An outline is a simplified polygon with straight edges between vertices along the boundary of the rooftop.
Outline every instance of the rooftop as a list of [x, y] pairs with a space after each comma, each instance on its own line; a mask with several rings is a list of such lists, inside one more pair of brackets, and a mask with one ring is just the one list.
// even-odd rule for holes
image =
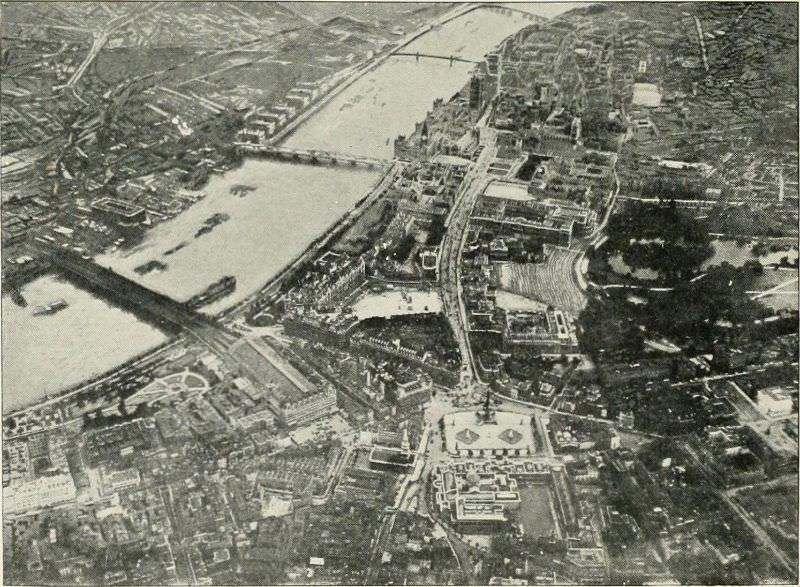
[[527, 186], [524, 184], [499, 181], [492, 181], [486, 188], [483, 195], [489, 197], [512, 200], [527, 201], [534, 199], [529, 195]]

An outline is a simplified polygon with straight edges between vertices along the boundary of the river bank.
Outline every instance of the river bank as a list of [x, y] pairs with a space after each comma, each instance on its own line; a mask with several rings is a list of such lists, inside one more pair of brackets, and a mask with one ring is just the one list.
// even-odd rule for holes
[[343, 80], [334, 86], [328, 93], [302, 113], [271, 139], [270, 143], [277, 145], [284, 143], [301, 125], [327, 105], [342, 92], [364, 76], [377, 68], [395, 53], [401, 50], [428, 32], [435, 26], [439, 26], [484, 6], [485, 5], [471, 5], [454, 9], [451, 14], [445, 14], [434, 24], [423, 25], [400, 43], [389, 49], [387, 53], [373, 57], [353, 67], [352, 73], [345, 75]]
[[[252, 159], [237, 156], [221, 165], [225, 173], [210, 173], [203, 189], [212, 192], [214, 185], [224, 185], [225, 194], [210, 195], [192, 204], [178, 216], [164, 221], [148, 231], [143, 241], [114, 252], [98, 255], [98, 261], [148, 287], [177, 299], [186, 299], [219, 276], [213, 266], [227, 274], [230, 263], [241, 263], [242, 278], [237, 280], [237, 294], [206, 308], [206, 313], [227, 319], [241, 313], [256, 297], [271, 293], [368, 207], [385, 177], [367, 173], [364, 181], [354, 186], [352, 170], [282, 164], [279, 172], [254, 174]], [[387, 62], [391, 54], [432, 33], [430, 41], [436, 45], [439, 52], [458, 53], [468, 49], [482, 55], [497, 43], [487, 38], [484, 19], [464, 21], [458, 19], [479, 9], [481, 4], [459, 8], [418, 30], [385, 54], [377, 57], [337, 85], [295, 123], [295, 130], [307, 124], [315, 124], [319, 116], [329, 116], [336, 99], [348, 91], [359, 94], [370, 89], [357, 81], [369, 82], [368, 75], [383, 71], [381, 64], [397, 71], [397, 63]], [[449, 75], [456, 90], [464, 84], [466, 71], [456, 66], [450, 69], [446, 61], [423, 60], [418, 64], [400, 64], [414, 77], [422, 80], [419, 91], [409, 92], [402, 79], [393, 79], [385, 86], [387, 95], [413, 94], [417, 105], [403, 114], [401, 121], [390, 107], [374, 113], [355, 104], [347, 116], [359, 116], [369, 122], [368, 128], [352, 130], [355, 134], [374, 135], [376, 129], [385, 129], [390, 122], [405, 131], [412, 128], [437, 97], [449, 98], [449, 89], [441, 90], [432, 87], [423, 80]], [[500, 31], [490, 23], [493, 34], [506, 36], [523, 27], [528, 20], [496, 14], [488, 15], [487, 22], [499, 19], [505, 23]], [[320, 173], [328, 178], [320, 181], [321, 188], [301, 202], [288, 192], [296, 189], [309, 192], [308, 173]], [[228, 184], [269, 186], [272, 190], [268, 199], [253, 191], [239, 196], [229, 195]], [[193, 238], [204, 221], [216, 213], [230, 214], [230, 220], [217, 226], [199, 239]], [[163, 262], [167, 269], [139, 275], [134, 270], [153, 261]], [[322, 124], [312, 132], [315, 144], [336, 132]], [[134, 339], [122, 328], [106, 328], [121, 340]], [[294, 176], [286, 190], [274, 186], [288, 176]], [[63, 341], [67, 348], [81, 346], [81, 340]], [[274, 207], [274, 195], [282, 199], [285, 208]], [[225, 202], [226, 209], [216, 209], [209, 201]], [[298, 224], [285, 222], [285, 218], [302, 218], [305, 222]], [[26, 363], [22, 368], [43, 370], [35, 363]], [[347, 176], [347, 180], [337, 186], [333, 178]], [[457, 24], [442, 31], [441, 26], [454, 20]], [[242, 221], [250, 230], [236, 230]], [[319, 209], [326, 197], [330, 205]], [[272, 165], [259, 160], [258, 167]], [[340, 140], [347, 142], [349, 136], [341, 135]], [[54, 385], [45, 392], [53, 394]], [[13, 388], [7, 379], [7, 391]], [[73, 373], [81, 374], [79, 367]]]
[[478, 6], [452, 16], [442, 24], [433, 25], [381, 57], [374, 67], [362, 73], [358, 82], [341, 89], [312, 119], [286, 137], [281, 137], [283, 147], [294, 149], [314, 149], [354, 156], [366, 156], [388, 159], [394, 158], [394, 141], [398, 135], [408, 135], [431, 109], [435, 98], [447, 100], [467, 83], [474, 63], [411, 57], [391, 57], [396, 52], [429, 55], [452, 55], [474, 62], [481, 61], [486, 53], [530, 22], [531, 17], [518, 13], [504, 14]]
[[322, 234], [311, 242], [305, 250], [292, 259], [272, 278], [258, 291], [252, 294], [233, 307], [218, 314], [217, 319], [232, 319], [239, 318], [254, 300], [261, 298], [261, 305], [266, 307], [274, 300], [270, 298], [279, 292], [282, 284], [293, 276], [303, 265], [320, 252], [333, 240], [345, 232], [356, 221], [363, 211], [369, 208], [382, 193], [397, 171], [397, 162], [386, 169], [383, 173], [348, 213], [334, 221], [332, 225]]

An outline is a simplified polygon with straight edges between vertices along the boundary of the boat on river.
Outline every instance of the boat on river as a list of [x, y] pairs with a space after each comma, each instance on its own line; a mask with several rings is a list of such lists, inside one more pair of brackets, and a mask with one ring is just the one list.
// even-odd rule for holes
[[52, 302], [43, 306], [36, 306], [33, 310], [33, 315], [36, 316], [51, 315], [56, 313], [68, 307], [68, 303], [64, 299], [60, 299]]
[[185, 304], [192, 309], [196, 309], [210, 304], [228, 295], [234, 291], [236, 287], [236, 278], [233, 276], [226, 276], [213, 283], [202, 292], [189, 299]]

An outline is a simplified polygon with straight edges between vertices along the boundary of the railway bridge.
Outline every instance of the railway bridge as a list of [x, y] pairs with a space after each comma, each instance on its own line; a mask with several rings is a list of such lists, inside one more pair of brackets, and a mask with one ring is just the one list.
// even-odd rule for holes
[[42, 247], [42, 252], [48, 256], [53, 266], [68, 274], [82, 279], [104, 292], [124, 306], [141, 311], [151, 317], [161, 325], [171, 325], [190, 333], [215, 351], [225, 353], [237, 337], [228, 331], [216, 320], [212, 317], [201, 314], [184, 303], [152, 290], [106, 267], [68, 251]]

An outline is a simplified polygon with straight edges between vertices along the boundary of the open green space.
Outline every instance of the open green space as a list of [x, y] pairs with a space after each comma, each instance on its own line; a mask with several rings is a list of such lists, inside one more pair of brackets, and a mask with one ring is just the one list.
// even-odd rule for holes
[[530, 537], [551, 536], [555, 530], [555, 526], [550, 505], [551, 493], [549, 486], [544, 484], [534, 484], [519, 488], [520, 500], [519, 519], [526, 535]]

